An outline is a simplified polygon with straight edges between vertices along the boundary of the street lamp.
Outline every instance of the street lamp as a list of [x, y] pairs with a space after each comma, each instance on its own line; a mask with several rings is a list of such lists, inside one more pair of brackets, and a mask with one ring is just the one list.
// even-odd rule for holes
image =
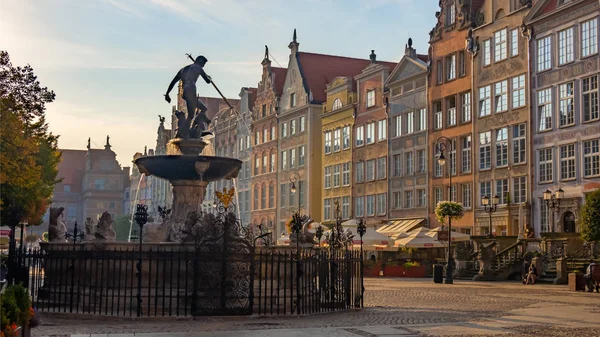
[[552, 211], [551, 224], [551, 231], [554, 232], [554, 212], [559, 210], [560, 208], [560, 202], [564, 197], [564, 192], [560, 187], [554, 194], [549, 190], [548, 189], [544, 192], [543, 193], [543, 199], [546, 203], [547, 207]]
[[[444, 136], [440, 136], [436, 141], [435, 146], [436, 151], [439, 153], [437, 161], [440, 166], [444, 166], [446, 163], [446, 159], [444, 154], [447, 149], [449, 143], [450, 149], [450, 153], [454, 152], [453, 146], [453, 142], [448, 138]], [[453, 284], [453, 278], [452, 274], [453, 272], [454, 260], [452, 255], [451, 238], [451, 219], [449, 216], [448, 221], [448, 253], [446, 269], [446, 273], [445, 284]], [[449, 181], [449, 187], [448, 191], [450, 201], [452, 201], [452, 164], [448, 165]]]
[[357, 233], [359, 234], [360, 238], [360, 265], [361, 287], [361, 307], [363, 306], [364, 284], [364, 269], [363, 262], [364, 264], [363, 247], [363, 236], [366, 234], [367, 228], [362, 218], [358, 223], [357, 226]]
[[[291, 193], [295, 193], [297, 192], [296, 183], [299, 183], [300, 175], [296, 172], [292, 172], [289, 177], [290, 183], [290, 191]], [[301, 203], [300, 196], [298, 196], [298, 212], [300, 212], [300, 207]]]
[[[292, 219], [291, 227], [292, 231], [296, 236], [296, 302], [297, 314], [301, 314], [301, 309], [300, 305], [301, 301], [300, 282], [300, 279], [303, 273], [301, 264], [300, 259], [300, 251], [299, 247], [300, 235], [302, 224], [302, 220], [300, 214], [300, 196], [298, 196], [298, 211], [293, 214]], [[290, 183], [291, 183], [290, 190], [291, 193], [296, 193], [296, 182], [298, 182], [300, 178], [299, 174], [296, 172], [292, 172], [289, 177]]]
[[[484, 208], [485, 212], [489, 213], [489, 230], [488, 237], [491, 238], [493, 237], [492, 232], [492, 213], [496, 212], [499, 201], [500, 198], [497, 195], [491, 198], [487, 196], [483, 196], [481, 200], [481, 203]], [[490, 203], [491, 200], [491, 205]]]
[[147, 205], [137, 204], [136, 207], [136, 211], [134, 215], [134, 219], [140, 228], [139, 241], [139, 251], [138, 262], [136, 267], [137, 271], [138, 283], [137, 300], [138, 304], [137, 309], [137, 316], [141, 318], [142, 312], [142, 255], [143, 231], [143, 227], [147, 222], [148, 218]]

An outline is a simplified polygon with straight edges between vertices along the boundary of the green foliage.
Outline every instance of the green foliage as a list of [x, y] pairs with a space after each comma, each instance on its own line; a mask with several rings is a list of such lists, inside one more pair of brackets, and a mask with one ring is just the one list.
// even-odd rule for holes
[[582, 209], [581, 220], [581, 238], [586, 241], [591, 242], [596, 241], [600, 241], [600, 190], [587, 194], [585, 203]]
[[128, 239], [129, 232], [131, 220], [130, 216], [126, 215], [120, 215], [115, 217], [114, 224], [114, 228], [116, 235], [116, 240], [119, 241], [127, 241]]
[[45, 117], [46, 104], [55, 100], [55, 93], [39, 84], [31, 66], [15, 67], [11, 64], [7, 51], [0, 51], [0, 111], [2, 111], [2, 121], [0, 127], [0, 187], [2, 191], [0, 198], [1, 224], [13, 226], [25, 220], [32, 225], [39, 225], [50, 202], [57, 175], [57, 166], [60, 161], [60, 154], [57, 148], [58, 137], [49, 132]]
[[407, 270], [413, 267], [417, 267], [420, 266], [420, 263], [416, 261], [408, 261], [404, 263], [404, 268]]
[[456, 202], [450, 201], [440, 201], [437, 205], [435, 209], [435, 213], [437, 221], [441, 223], [445, 223], [447, 217], [448, 218], [453, 220], [457, 220], [463, 217], [464, 213], [462, 204]]
[[33, 312], [31, 308], [31, 299], [28, 290], [21, 285], [12, 285], [6, 287], [0, 301], [0, 305], [2, 309], [1, 320], [3, 332], [9, 336], [10, 331], [5, 331], [6, 328], [14, 323], [18, 326], [22, 326], [28, 323], [33, 316]]

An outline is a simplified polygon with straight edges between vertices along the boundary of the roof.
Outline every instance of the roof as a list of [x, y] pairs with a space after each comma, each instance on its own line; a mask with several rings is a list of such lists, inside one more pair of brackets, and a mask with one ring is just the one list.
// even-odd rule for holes
[[80, 192], [81, 190], [82, 180], [86, 166], [86, 162], [85, 158], [88, 150], [78, 150], [58, 149], [61, 153], [61, 159], [58, 165], [58, 170], [57, 179], [63, 179], [61, 183], [56, 184], [55, 188], [62, 192], [63, 188], [62, 185], [71, 185], [71, 192]]
[[248, 107], [253, 107], [254, 105], [254, 103], [257, 97], [257, 88], [248, 88]]
[[417, 58], [426, 63], [430, 62], [429, 61], [429, 56], [425, 54], [417, 54]]
[[[362, 59], [330, 55], [302, 52], [298, 52], [297, 57], [299, 68], [305, 83], [305, 87], [313, 96], [312, 101], [318, 103], [326, 102], [326, 85], [339, 76], [348, 76], [353, 77], [359, 74], [372, 63], [369, 59]], [[389, 67], [391, 71], [397, 63], [389, 62], [377, 61], [377, 64]]]
[[[208, 109], [206, 113], [208, 118], [212, 120], [220, 110], [228, 106], [226, 102], [222, 98], [210, 97], [204, 97], [198, 96], [198, 99], [203, 102], [203, 103]], [[235, 108], [239, 109], [240, 103], [240, 99], [235, 99], [227, 98], [230, 104], [232, 104]]]
[[287, 72], [287, 68], [271, 67], [271, 72], [275, 75], [274, 84], [274, 88], [276, 96], [281, 96], [282, 92], [283, 94], [283, 89]]

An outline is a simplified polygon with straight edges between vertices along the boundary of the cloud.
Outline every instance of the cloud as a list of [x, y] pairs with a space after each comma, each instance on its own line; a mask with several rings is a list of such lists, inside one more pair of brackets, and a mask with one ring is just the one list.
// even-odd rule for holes
[[147, 16], [137, 9], [130, 6], [118, 0], [104, 0], [108, 3], [119, 9], [124, 12], [139, 18], [147, 18]]

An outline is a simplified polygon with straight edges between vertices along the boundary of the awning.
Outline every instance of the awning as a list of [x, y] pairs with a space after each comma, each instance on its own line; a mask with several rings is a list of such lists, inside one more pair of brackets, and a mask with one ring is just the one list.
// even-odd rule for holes
[[390, 237], [398, 237], [400, 234], [409, 232], [415, 229], [415, 228], [422, 227], [426, 219], [420, 218], [415, 219], [403, 219], [395, 220], [381, 227], [376, 231], [380, 233]]
[[445, 247], [448, 245], [436, 240], [432, 237], [428, 235], [431, 231], [426, 228], [419, 228], [409, 233], [408, 237], [402, 238], [395, 241], [394, 244], [395, 247], [418, 248], [440, 248]]

